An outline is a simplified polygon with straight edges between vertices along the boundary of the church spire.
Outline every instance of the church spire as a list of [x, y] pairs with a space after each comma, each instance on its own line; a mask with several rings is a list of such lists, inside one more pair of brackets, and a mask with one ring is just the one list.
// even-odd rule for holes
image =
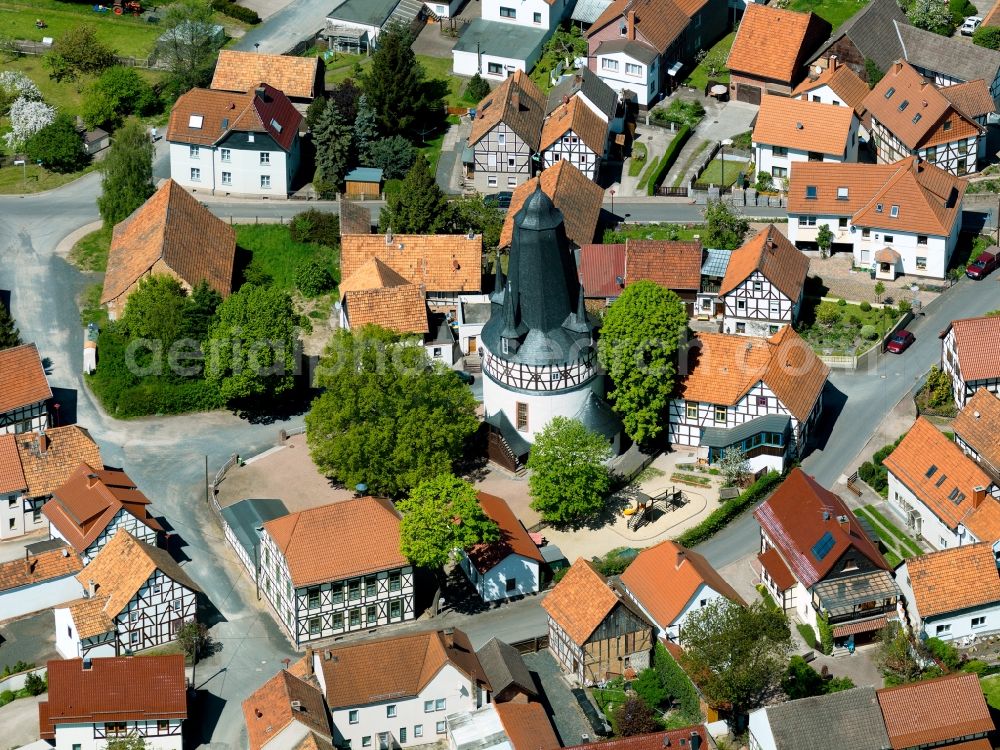
[[498, 249], [496, 256], [495, 265], [495, 279], [493, 291], [490, 296], [490, 301], [495, 303], [502, 304], [505, 295], [506, 279], [503, 271], [500, 253]]
[[591, 328], [585, 306], [585, 295], [582, 281], [579, 285], [577, 306], [575, 312], [568, 316], [565, 326], [570, 331], [581, 333], [591, 333]]

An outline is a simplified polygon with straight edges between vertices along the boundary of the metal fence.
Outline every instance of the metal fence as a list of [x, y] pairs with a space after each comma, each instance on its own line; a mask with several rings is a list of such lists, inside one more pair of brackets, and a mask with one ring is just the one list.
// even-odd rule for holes
[[689, 189], [683, 186], [675, 187], [659, 186], [654, 191], [654, 195], [662, 197], [688, 197], [689, 193]]
[[534, 653], [548, 647], [549, 643], [549, 639], [548, 634], [508, 644], [513, 647], [521, 654], [525, 654]]
[[[122, 66], [146, 69], [167, 69], [167, 63], [156, 59], [155, 55], [151, 55], [145, 58], [140, 58], [132, 56], [117, 56], [117, 63]], [[52, 51], [53, 45], [23, 40], [15, 40], [14, 45], [20, 54], [32, 56], [42, 56]]]

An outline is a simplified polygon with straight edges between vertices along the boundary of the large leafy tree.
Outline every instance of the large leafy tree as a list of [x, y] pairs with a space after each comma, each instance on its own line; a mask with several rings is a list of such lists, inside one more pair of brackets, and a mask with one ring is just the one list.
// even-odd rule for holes
[[749, 230], [749, 220], [721, 201], [708, 201], [705, 211], [705, 216], [707, 227], [705, 242], [707, 247], [733, 250], [739, 247], [743, 242]]
[[194, 287], [188, 299], [189, 303], [184, 312], [184, 318], [182, 324], [182, 331], [184, 337], [200, 342], [206, 339], [216, 311], [222, 300], [221, 295], [203, 280]]
[[84, 123], [91, 128], [102, 127], [113, 131], [120, 125], [124, 118], [130, 115], [140, 116], [149, 113], [157, 103], [156, 95], [149, 83], [144, 79], [136, 69], [122, 66], [114, 66], [104, 71], [91, 87], [86, 97], [83, 108]]
[[677, 369], [676, 353], [688, 319], [684, 304], [676, 294], [650, 281], [639, 281], [626, 287], [620, 296], [607, 310], [598, 345], [599, 360], [611, 378], [613, 388], [608, 395], [615, 409], [619, 414], [630, 437], [638, 443], [645, 443], [660, 434], [666, 421], [666, 411], [674, 388]]
[[450, 205], [452, 217], [452, 231], [456, 233], [465, 233], [469, 231], [483, 235], [483, 247], [485, 251], [494, 250], [498, 246], [504, 220], [504, 212], [495, 206], [487, 205], [480, 196], [466, 196], [453, 201]]
[[17, 346], [22, 343], [17, 326], [13, 317], [5, 304], [0, 300], [0, 350]]
[[384, 135], [409, 134], [415, 132], [428, 109], [427, 90], [424, 79], [424, 70], [417, 61], [411, 46], [413, 38], [409, 30], [401, 24], [392, 24], [379, 35], [378, 46], [372, 57], [372, 64], [363, 77], [363, 89], [372, 108], [377, 114], [379, 130]]
[[154, 152], [153, 145], [143, 125], [138, 120], [130, 119], [116, 132], [107, 156], [101, 164], [102, 178], [102, 195], [98, 197], [98, 207], [106, 229], [110, 229], [127, 217], [153, 194], [152, 164]]
[[169, 72], [167, 86], [176, 97], [192, 88], [206, 85], [210, 82], [220, 41], [215, 37], [213, 13], [210, 3], [205, 0], [178, 0], [169, 5], [164, 16], [164, 32], [157, 49], [160, 59], [164, 61]]
[[280, 395], [291, 390], [294, 385], [299, 353], [297, 335], [298, 318], [288, 294], [277, 288], [246, 284], [223, 301], [219, 306], [203, 347], [206, 378], [217, 385], [221, 395], [226, 401]]
[[610, 446], [602, 436], [588, 430], [581, 421], [556, 416], [536, 437], [529, 456], [528, 467], [531, 471], [529, 486], [532, 498], [531, 507], [540, 513], [546, 522], [566, 524], [594, 517], [604, 506], [605, 499], [610, 487], [610, 477], [605, 463], [611, 456]]
[[128, 298], [119, 325], [120, 330], [133, 341], [141, 339], [148, 343], [141, 351], [141, 365], [151, 364], [155, 358], [161, 368], [166, 362], [167, 354], [171, 348], [183, 335], [185, 314], [188, 304], [186, 292], [177, 279], [170, 275], [158, 274], [143, 279]]
[[31, 160], [40, 162], [50, 171], [68, 173], [80, 169], [88, 162], [89, 158], [84, 149], [81, 135], [76, 129], [73, 117], [65, 113], [59, 113], [53, 122], [40, 130], [29, 138], [25, 144], [25, 152]]
[[954, 30], [954, 22], [948, 4], [940, 2], [940, 0], [914, 0], [907, 10], [907, 17], [911, 24], [922, 29], [946, 36], [950, 35]]
[[401, 189], [390, 195], [386, 206], [380, 213], [379, 223], [382, 231], [391, 230], [398, 233], [425, 234], [437, 234], [445, 232], [452, 218], [446, 196], [436, 183], [427, 161], [422, 153], [418, 153], [417, 157], [406, 177], [403, 181]]
[[403, 179], [412, 167], [416, 159], [418, 151], [412, 143], [402, 136], [391, 136], [386, 138], [379, 138], [367, 144], [364, 153], [367, 166], [382, 168], [384, 179]]
[[884, 627], [879, 635], [874, 660], [886, 680], [887, 685], [895, 685], [915, 681], [920, 678], [922, 669], [916, 657], [914, 648], [904, 630], [895, 622]]
[[71, 27], [56, 39], [51, 52], [46, 56], [45, 61], [50, 71], [50, 77], [57, 81], [72, 80], [83, 74], [96, 74], [116, 64], [117, 60], [117, 53], [97, 38], [96, 29], [93, 25], [83, 24]]
[[690, 613], [685, 622], [681, 638], [685, 651], [681, 662], [688, 674], [699, 675], [699, 683], [708, 703], [717, 708], [727, 707], [739, 716], [766, 703], [780, 688], [792, 643], [788, 622], [783, 612], [771, 609], [759, 601], [746, 608], [721, 597]]
[[316, 385], [325, 389], [306, 416], [307, 438], [313, 460], [322, 471], [351, 486], [364, 482], [373, 493], [400, 496], [426, 478], [449, 472], [461, 454], [466, 441], [478, 428], [473, 395], [449, 370], [432, 366], [423, 348], [383, 329], [373, 326], [354, 331], [339, 330], [326, 348], [316, 376]]
[[314, 186], [322, 198], [332, 198], [347, 172], [351, 159], [352, 129], [350, 124], [342, 115], [336, 103], [332, 99], [326, 101], [325, 107], [319, 115], [313, 133], [313, 139], [316, 150], [316, 175], [314, 179]]

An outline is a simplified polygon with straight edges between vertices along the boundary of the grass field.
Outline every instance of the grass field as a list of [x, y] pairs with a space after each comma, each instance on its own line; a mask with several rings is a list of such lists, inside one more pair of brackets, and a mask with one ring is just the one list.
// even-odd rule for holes
[[694, 239], [695, 235], [704, 236], [707, 228], [703, 225], [685, 226], [687, 225], [660, 223], [662, 224], [626, 224], [615, 230], [608, 229], [604, 232], [603, 243], [624, 243], [626, 238], [675, 241], [688, 241]]
[[109, 249], [112, 232], [103, 228], [84, 236], [74, 245], [69, 255], [69, 260], [80, 269], [85, 271], [102, 272], [106, 270]]
[[989, 706], [995, 710], [1000, 710], [1000, 675], [991, 675], [981, 679], [981, 686], [987, 702]]
[[866, 506], [855, 511], [857, 515], [866, 519], [890, 552], [885, 556], [895, 558], [889, 561], [894, 566], [902, 559], [921, 555], [922, 551], [917, 543], [903, 532], [872, 506]]
[[237, 245], [252, 254], [252, 262], [255, 267], [271, 277], [275, 286], [290, 292], [296, 287], [295, 278], [295, 271], [302, 262], [315, 258], [320, 261], [333, 275], [335, 279], [339, 277], [339, 255], [331, 249], [308, 243], [295, 242], [291, 239], [288, 226], [280, 224], [253, 224], [251, 225], [235, 225]]
[[[440, 58], [417, 54], [416, 59], [424, 69], [427, 79], [436, 79], [444, 81], [448, 84], [448, 91], [445, 97], [446, 105], [453, 107], [472, 106], [478, 102], [466, 99], [464, 93], [469, 79], [453, 75], [451, 70], [453, 61], [449, 58]], [[326, 83], [338, 83], [348, 78], [358, 78], [358, 65], [362, 73], [370, 67], [371, 58], [367, 56], [342, 53], [337, 54], [326, 62]]]
[[[50, 190], [68, 183], [95, 169], [95, 165], [88, 166], [84, 171], [70, 174], [60, 174], [52, 172], [33, 164], [28, 164], [25, 169], [20, 166], [13, 166], [0, 168], [0, 194], [12, 194], [35, 193]], [[27, 180], [23, 179], [26, 171]]]
[[629, 164], [628, 175], [634, 177], [639, 176], [648, 156], [648, 149], [646, 145], [641, 143], [634, 143], [632, 147], [632, 157]]
[[721, 159], [716, 158], [711, 161], [703, 172], [699, 175], [698, 180], [700, 182], [729, 186], [735, 183], [740, 172], [746, 172], [747, 168], [747, 164], [729, 161], [725, 165], [725, 170], [723, 171], [723, 163]]
[[[703, 61], [695, 68], [684, 82], [684, 85], [703, 91], [710, 76], [707, 67]], [[707, 57], [712, 57], [723, 61], [727, 59], [737, 32], [731, 32], [719, 40], [708, 52]], [[714, 79], [724, 83], [729, 83], [729, 74], [728, 69], [715, 74]]]
[[788, 6], [790, 10], [805, 12], [811, 11], [828, 22], [836, 29], [862, 7], [866, 4], [866, 0], [792, 0]]

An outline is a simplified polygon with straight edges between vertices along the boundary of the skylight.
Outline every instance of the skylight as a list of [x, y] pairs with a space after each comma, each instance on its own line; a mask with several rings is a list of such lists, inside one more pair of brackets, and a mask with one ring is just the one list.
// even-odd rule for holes
[[837, 187], [837, 200], [846, 200], [849, 196], [849, 191], [848, 187]]
[[891, 206], [890, 213], [890, 217], [894, 218], [898, 217], [899, 213], [899, 206], [895, 204]]
[[882, 213], [883, 211], [883, 204], [881, 203], [877, 203], [875, 209], [877, 213]]
[[941, 474], [941, 475], [935, 484], [935, 487], [941, 487], [944, 482], [945, 482], [947, 478], [947, 474]]
[[196, 129], [201, 129], [203, 126], [203, 116], [198, 114], [193, 114], [189, 116], [189, 128]]
[[917, 124], [922, 118], [922, 114], [918, 112], [919, 113], [915, 114], [912, 120], [912, 124]]
[[890, 87], [886, 92], [885, 94], [885, 98], [888, 99], [892, 97], [893, 96], [895, 92], [895, 88], [894, 87]]
[[816, 186], [810, 186], [812, 185], [806, 187], [806, 199], [816, 199], [818, 191]]
[[277, 132], [280, 133], [282, 132], [282, 127], [280, 123], [276, 119], [272, 118], [270, 122], [271, 127]]
[[812, 548], [812, 552], [817, 561], [822, 561], [835, 544], [834, 538], [830, 532], [826, 531], [817, 543]]
[[929, 478], [933, 476], [933, 475], [937, 470], [937, 466], [932, 464], [926, 472], [925, 477]]
[[903, 100], [899, 106], [898, 105], [898, 110], [902, 112], [903, 111], [907, 108], [909, 104], [909, 100]]

